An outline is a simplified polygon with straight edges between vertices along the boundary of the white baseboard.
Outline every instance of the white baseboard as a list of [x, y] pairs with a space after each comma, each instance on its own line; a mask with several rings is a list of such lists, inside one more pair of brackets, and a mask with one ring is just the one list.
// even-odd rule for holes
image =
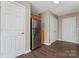
[[50, 45], [54, 42], [56, 41], [55, 39], [55, 41], [47, 43], [42, 43], [49, 46]]
[[63, 40], [61, 39], [56, 39], [59, 40]]
[[50, 45], [52, 44], [50, 43], [42, 43], [49, 46]]
[[79, 44], [79, 42], [73, 41], [67, 41], [60, 39], [62, 40], [58, 40], [60, 41], [71, 42], [72, 43]]
[[25, 54], [26, 54], [32, 51], [31, 50], [25, 51], [24, 55]]

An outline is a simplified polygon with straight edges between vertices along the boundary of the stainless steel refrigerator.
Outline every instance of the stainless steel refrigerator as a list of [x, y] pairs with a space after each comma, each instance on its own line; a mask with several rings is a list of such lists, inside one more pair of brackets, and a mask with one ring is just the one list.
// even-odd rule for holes
[[42, 45], [41, 42], [41, 21], [36, 20], [32, 19], [31, 24], [32, 22], [31, 27], [31, 35], [32, 33], [31, 37], [32, 35], [31, 42], [31, 50], [32, 50], [36, 49]]

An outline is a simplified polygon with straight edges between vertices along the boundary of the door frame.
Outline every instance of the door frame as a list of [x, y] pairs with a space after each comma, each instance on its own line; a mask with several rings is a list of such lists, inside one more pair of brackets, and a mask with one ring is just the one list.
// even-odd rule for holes
[[30, 50], [32, 50], [32, 19], [31, 17], [30, 24]]

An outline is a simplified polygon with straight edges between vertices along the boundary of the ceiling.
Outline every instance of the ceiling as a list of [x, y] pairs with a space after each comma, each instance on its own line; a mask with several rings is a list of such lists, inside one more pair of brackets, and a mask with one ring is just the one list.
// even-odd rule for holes
[[79, 1], [60, 1], [59, 4], [52, 3], [54, 2], [52, 1], [30, 1], [31, 5], [32, 3], [32, 8], [36, 10], [40, 13], [44, 12], [48, 10], [55, 14], [55, 15], [60, 16], [65, 15], [70, 13], [79, 12]]

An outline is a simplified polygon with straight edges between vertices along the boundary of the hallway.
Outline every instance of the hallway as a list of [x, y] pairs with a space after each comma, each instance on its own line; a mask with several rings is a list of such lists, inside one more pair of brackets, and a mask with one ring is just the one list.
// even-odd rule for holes
[[64, 58], [71, 57], [79, 57], [79, 2], [73, 1], [67, 2], [69, 1], [60, 1], [57, 3], [56, 3], [53, 1], [21, 1], [4, 1], [6, 2], [0, 1], [0, 12], [1, 14], [0, 25], [1, 23], [0, 28], [0, 58], [59, 58], [66, 57]]

